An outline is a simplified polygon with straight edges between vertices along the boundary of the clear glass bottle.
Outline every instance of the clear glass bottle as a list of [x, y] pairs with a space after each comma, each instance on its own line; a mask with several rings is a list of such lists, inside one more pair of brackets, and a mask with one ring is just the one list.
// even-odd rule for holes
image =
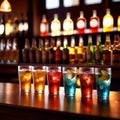
[[29, 54], [30, 46], [29, 39], [27, 37], [25, 40], [24, 48], [22, 50], [22, 58], [24, 63], [29, 63]]
[[86, 50], [86, 59], [88, 64], [93, 64], [94, 62], [94, 48], [92, 42], [92, 36], [90, 34], [88, 37], [88, 44]]
[[49, 28], [48, 22], [46, 18], [46, 15], [44, 15], [43, 14], [42, 19], [40, 23], [40, 36], [48, 36]]
[[93, 10], [93, 14], [91, 18], [90, 19], [90, 33], [94, 33], [99, 32], [100, 24], [100, 20], [98, 16], [97, 15], [97, 11], [95, 10]]
[[77, 63], [84, 63], [86, 59], [86, 56], [84, 46], [83, 37], [81, 35], [79, 39], [79, 44], [77, 50]]
[[102, 49], [101, 40], [101, 36], [99, 35], [97, 35], [96, 44], [94, 54], [95, 60], [95, 64], [102, 64]]
[[69, 35], [73, 34], [74, 27], [73, 22], [72, 18], [71, 20], [71, 16], [70, 12], [67, 12], [66, 15], [66, 17], [64, 21], [63, 22], [63, 27], [64, 35]]
[[86, 25], [86, 18], [84, 16], [84, 12], [82, 11], [80, 11], [80, 15], [77, 19], [76, 28], [77, 26], [77, 33], [80, 34], [84, 34], [85, 33]]
[[76, 56], [75, 41], [75, 39], [72, 35], [71, 41], [71, 45], [69, 49], [69, 63], [71, 64], [75, 64]]
[[40, 37], [39, 40], [38, 47], [35, 52], [36, 56], [35, 54], [36, 58], [36, 63], [42, 63], [42, 53], [43, 41]]
[[110, 12], [110, 9], [106, 9], [106, 13], [103, 18], [103, 32], [109, 32], [113, 31], [114, 21], [114, 19]]
[[107, 64], [110, 65], [112, 60], [111, 61], [112, 56], [111, 58], [112, 53], [111, 48], [111, 44], [110, 35], [108, 34], [106, 34], [105, 43], [103, 49], [102, 56], [103, 60], [103, 64]]
[[54, 14], [54, 18], [51, 23], [51, 35], [54, 36], [59, 36], [60, 34], [61, 28], [61, 24], [59, 19], [58, 18], [58, 14]]
[[62, 58], [62, 63], [65, 64], [69, 64], [69, 55], [68, 42], [66, 37], [65, 36], [63, 43]]
[[35, 63], [36, 61], [36, 55], [35, 57], [36, 53], [35, 53], [37, 48], [36, 43], [36, 39], [34, 37], [32, 40], [32, 45], [30, 49], [29, 50], [29, 57], [30, 63]]
[[61, 42], [60, 38], [57, 38], [57, 46], [56, 44], [57, 47], [55, 51], [55, 63], [57, 64], [61, 64], [62, 62], [62, 53], [61, 46]]
[[19, 61], [19, 52], [18, 43], [18, 39], [16, 38], [13, 39], [12, 51], [13, 61], [14, 63], [18, 63]]
[[54, 49], [55, 45], [54, 40], [55, 39], [51, 38], [50, 43], [50, 45], [48, 53], [49, 64], [51, 64], [55, 63], [55, 50]]

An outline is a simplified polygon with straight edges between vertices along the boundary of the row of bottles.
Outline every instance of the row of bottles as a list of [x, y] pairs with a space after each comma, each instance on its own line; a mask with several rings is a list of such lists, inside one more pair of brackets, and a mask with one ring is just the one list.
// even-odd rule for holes
[[[28, 38], [25, 39], [25, 46], [22, 50], [22, 54], [23, 62], [26, 63], [31, 63], [50, 64], [80, 64], [84, 63], [91, 64], [105, 64], [112, 65], [110, 64], [120, 63], [120, 40], [118, 35], [115, 35], [113, 45], [111, 45], [111, 40], [109, 34], [106, 34], [105, 42], [103, 46], [101, 43], [101, 36], [99, 35], [97, 35], [96, 40], [96, 45], [93, 45], [93, 42], [92, 37], [90, 34], [88, 37], [88, 42], [87, 46], [84, 45], [84, 41], [82, 36], [81, 35], [79, 39], [79, 43], [76, 47], [75, 43], [75, 39], [74, 36], [71, 36], [70, 46], [69, 44], [68, 46], [68, 40], [65, 36], [63, 41], [63, 45], [62, 47], [61, 40], [58, 36], [57, 40], [53, 40], [55, 39], [53, 38], [50, 39], [50, 40], [47, 38], [46, 37], [44, 42], [42, 39], [39, 39], [39, 41], [38, 46], [37, 46], [35, 37], [32, 40], [32, 44], [30, 48], [30, 42]], [[56, 41], [56, 45], [55, 42], [55, 41]]]
[[[72, 35], [74, 32], [74, 23], [71, 17], [71, 16], [70, 12], [67, 12], [66, 15], [66, 17], [63, 22], [63, 32], [62, 34], [61, 26], [61, 22], [58, 17], [58, 14], [54, 14], [54, 17], [52, 21], [50, 22], [52, 23], [48, 23], [47, 19], [45, 15], [42, 16], [42, 19], [40, 23], [40, 36], [48, 36], [49, 34], [49, 30], [50, 32], [51, 30], [51, 35], [54, 36], [59, 36], [61, 34], [68, 35]], [[106, 13], [103, 17], [102, 23], [103, 31], [104, 32], [108, 32], [113, 31], [114, 25], [114, 19], [110, 12], [110, 9], [106, 9]], [[90, 30], [89, 32], [91, 33], [100, 32], [100, 20], [98, 16], [97, 15], [97, 11], [95, 10], [93, 10], [93, 14], [90, 18], [89, 22]], [[84, 12], [82, 11], [80, 11], [80, 15], [76, 20], [76, 29], [78, 34], [82, 34], [86, 33], [87, 23], [87, 21], [85, 17], [84, 16]], [[117, 30], [120, 31], [120, 16], [118, 16], [117, 21]], [[49, 29], [50, 26], [50, 30]]]
[[13, 40], [9, 38], [8, 37], [7, 41], [3, 38], [2, 40], [1, 38], [0, 45], [0, 62], [3, 63], [18, 63], [20, 58], [19, 51], [20, 51], [18, 45], [18, 39], [17, 38], [13, 38]]
[[24, 15], [22, 12], [19, 18], [17, 17], [19, 16], [15, 16], [12, 20], [12, 17], [10, 15], [8, 16], [3, 15], [1, 18], [0, 23], [0, 36], [8, 36], [6, 37], [11, 36], [17, 36], [18, 38], [18, 34], [20, 36], [26, 36], [28, 32], [28, 30], [29, 28], [27, 15]]

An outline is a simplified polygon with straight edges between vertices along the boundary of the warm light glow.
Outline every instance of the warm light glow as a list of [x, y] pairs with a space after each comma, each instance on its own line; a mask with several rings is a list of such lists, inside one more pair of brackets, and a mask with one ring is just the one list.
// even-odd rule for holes
[[0, 11], [5, 12], [11, 12], [12, 10], [10, 3], [9, 4], [8, 0], [4, 0], [1, 4], [0, 9]]
[[1, 36], [4, 32], [4, 28], [5, 29], [3, 24], [0, 24], [0, 34]]

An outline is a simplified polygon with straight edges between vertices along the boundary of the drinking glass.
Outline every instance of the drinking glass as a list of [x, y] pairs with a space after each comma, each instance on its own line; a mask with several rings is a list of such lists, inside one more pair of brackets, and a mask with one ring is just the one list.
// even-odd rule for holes
[[33, 81], [34, 91], [38, 93], [44, 93], [46, 78], [46, 67], [44, 66], [32, 66], [32, 73]]
[[109, 98], [109, 94], [111, 81], [111, 68], [95, 68], [95, 77], [96, 85], [97, 95], [99, 100], [107, 100]]
[[61, 79], [62, 74], [61, 71], [61, 67], [59, 66], [48, 66], [47, 69], [47, 76], [48, 86], [49, 94], [54, 95], [58, 95], [59, 94], [59, 90]]
[[75, 67], [64, 67], [62, 68], [63, 78], [63, 83], [66, 97], [67, 96], [74, 96], [76, 91], [76, 86], [77, 72], [77, 68]]
[[94, 68], [92, 67], [81, 67], [79, 68], [80, 72], [79, 70], [80, 74], [80, 78], [81, 88], [81, 92], [82, 98], [92, 98], [92, 94], [94, 81]]
[[23, 65], [19, 66], [18, 65], [18, 69], [19, 83], [19, 87], [21, 91], [26, 92], [30, 92], [31, 88], [31, 84], [32, 72], [31, 66]]

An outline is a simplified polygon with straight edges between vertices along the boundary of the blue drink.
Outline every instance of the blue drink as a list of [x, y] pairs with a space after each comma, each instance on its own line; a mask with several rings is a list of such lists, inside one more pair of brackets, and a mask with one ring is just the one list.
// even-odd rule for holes
[[100, 68], [95, 68], [95, 78], [96, 83], [96, 87], [97, 91], [98, 99], [105, 100], [107, 100], [109, 98], [109, 94], [111, 81], [111, 68], [101, 69], [98, 73], [98, 70], [96, 70], [97, 69], [98, 69]]
[[[65, 95], [70, 96], [74, 96], [76, 91], [76, 78], [77, 80], [76, 68], [69, 68], [71, 69], [67, 68], [67, 70], [63, 71], [63, 82], [65, 91]], [[64, 67], [63, 70], [65, 69]]]

